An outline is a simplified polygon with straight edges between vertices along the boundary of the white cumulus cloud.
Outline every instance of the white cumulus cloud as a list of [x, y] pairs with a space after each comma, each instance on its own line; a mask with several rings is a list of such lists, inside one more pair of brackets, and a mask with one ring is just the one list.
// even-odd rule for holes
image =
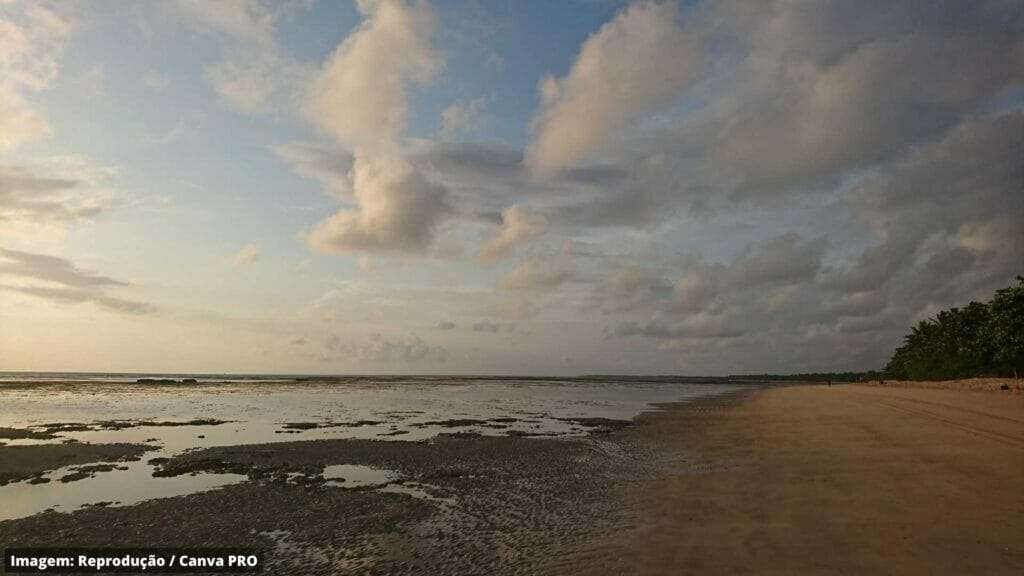
[[567, 76], [561, 79], [546, 77], [541, 83], [542, 110], [534, 120], [535, 135], [526, 152], [526, 163], [534, 170], [542, 173], [567, 168], [587, 160], [621, 138], [622, 131], [641, 116], [672, 103], [693, 78], [699, 63], [699, 55], [690, 34], [682, 28], [676, 3], [639, 2], [632, 5], [587, 39]]
[[443, 60], [432, 45], [433, 18], [429, 3], [419, 1], [411, 4], [401, 0], [378, 0], [358, 3], [364, 20], [358, 29], [342, 42], [328, 60], [312, 87], [307, 113], [313, 124], [337, 138], [342, 144], [355, 149], [368, 149], [372, 152], [392, 152], [404, 134], [407, 112], [407, 93], [411, 84], [428, 82], [443, 67]]
[[32, 95], [49, 87], [57, 77], [60, 69], [59, 60], [67, 40], [76, 26], [73, 18], [56, 10], [34, 3], [16, 3], [0, 11], [0, 152], [11, 150], [25, 143], [51, 135], [51, 128], [44, 112], [30, 100]]

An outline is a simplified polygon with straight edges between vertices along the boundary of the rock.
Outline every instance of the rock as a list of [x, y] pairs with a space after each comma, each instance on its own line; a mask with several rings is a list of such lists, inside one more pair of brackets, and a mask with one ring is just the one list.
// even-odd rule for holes
[[[77, 472], [90, 474], [91, 475], [96, 472], [108, 472], [118, 468], [119, 467], [113, 464], [90, 464], [92, 465], [87, 465], [75, 467], [73, 470]], [[122, 468], [127, 469], [126, 467], [120, 467]]]
[[431, 425], [451, 428], [460, 427], [466, 427], [473, 426], [484, 425], [488, 422], [485, 420], [469, 419], [447, 419], [449, 420], [430, 421], [414, 424], [414, 426], [420, 427], [431, 426]]
[[60, 478], [61, 483], [67, 483], [91, 477], [93, 475], [88, 472], [78, 471], [66, 475]]
[[8, 428], [0, 427], [0, 438], [9, 439], [52, 439], [56, 437], [49, 431], [39, 432], [26, 429]]

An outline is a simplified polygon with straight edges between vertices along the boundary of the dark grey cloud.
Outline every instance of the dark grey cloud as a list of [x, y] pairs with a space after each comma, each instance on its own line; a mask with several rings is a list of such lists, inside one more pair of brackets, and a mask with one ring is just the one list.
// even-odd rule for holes
[[789, 233], [773, 238], [754, 248], [750, 248], [733, 263], [729, 272], [728, 282], [753, 287], [769, 284], [789, 284], [812, 280], [820, 268], [826, 245], [824, 238], [804, 242], [797, 233]]
[[53, 256], [0, 248], [0, 254], [6, 261], [0, 261], [0, 274], [29, 277], [35, 279], [53, 282], [72, 287], [86, 287], [123, 286], [128, 284], [117, 280], [81, 270], [68, 260]]
[[514, 292], [548, 292], [556, 289], [574, 278], [575, 272], [572, 267], [565, 259], [530, 256], [521, 260], [518, 264], [501, 279], [500, 284], [501, 288]]
[[831, 205], [860, 248], [837, 245], [828, 235], [808, 240], [796, 234], [815, 226], [792, 218], [793, 232], [758, 242], [727, 262], [709, 261], [699, 254], [663, 268], [648, 262], [646, 271], [622, 279], [613, 268], [595, 286], [594, 298], [604, 310], [628, 317], [609, 332], [612, 336], [646, 338], [710, 364], [736, 357], [773, 364], [765, 351], [777, 350], [788, 360], [799, 361], [802, 353], [880, 364], [913, 322], [940, 309], [987, 297], [1020, 274], [1024, 253], [1024, 136], [1019, 97], [1004, 100], [1013, 88], [1024, 85], [1024, 19], [1016, 3], [881, 2], [877, 3], [825, 2], [809, 4], [783, 2], [719, 3], [710, 8], [709, 38], [729, 38], [722, 61], [734, 60], [709, 81], [706, 96], [721, 96], [680, 122], [657, 128], [620, 157], [625, 165], [643, 166], [634, 159], [659, 158], [658, 168], [633, 171], [640, 192], [630, 201], [564, 208], [577, 226], [616, 220], [582, 216], [611, 214], [637, 228], [711, 208], [713, 218], [753, 204], [768, 214]]
[[[989, 296], [1024, 270], [1024, 124], [1020, 91], [1024, 84], [1024, 16], [1017, 1], [994, 0], [971, 2], [900, 1], [736, 2], [685, 3], [686, 50], [700, 50], [701, 65], [672, 98], [662, 94], [641, 110], [609, 110], [630, 122], [612, 145], [557, 151], [559, 170], [541, 176], [525, 168], [523, 150], [499, 144], [406, 141], [401, 154], [424, 184], [443, 189], [444, 212], [430, 209], [439, 202], [382, 204], [401, 207], [378, 220], [364, 218], [358, 237], [333, 234], [345, 250], [428, 244], [442, 220], [452, 236], [484, 246], [502, 236], [513, 207], [544, 222], [543, 234], [507, 234], [517, 246], [497, 251], [521, 259], [497, 281], [498, 295], [518, 298], [537, 316], [597, 311], [610, 328], [607, 335], [676, 350], [695, 366], [718, 367], [734, 362], [760, 369], [878, 367], [913, 322], [942, 308]], [[298, 144], [278, 152], [301, 174], [318, 180], [336, 196], [357, 200], [365, 216], [372, 205], [351, 195], [352, 154]], [[585, 128], [590, 115], [563, 97], [559, 112]], [[586, 253], [569, 251], [553, 256], [562, 241], [587, 245]], [[373, 240], [383, 229], [420, 231]], [[494, 323], [480, 322], [472, 328], [487, 332]], [[343, 211], [348, 234], [354, 216]]]
[[448, 360], [449, 352], [445, 347], [430, 345], [416, 335], [385, 337], [379, 334], [375, 334], [360, 340], [343, 340], [337, 336], [330, 336], [324, 344], [326, 352], [324, 359], [341, 359], [381, 363], [410, 363], [427, 362], [442, 363]]
[[472, 330], [475, 332], [491, 333], [512, 332], [515, 330], [515, 325], [510, 323], [493, 322], [491, 321], [484, 320], [476, 322], [472, 325]]
[[732, 105], [726, 108], [712, 158], [740, 178], [740, 191], [747, 195], [782, 190], [834, 179], [847, 171], [886, 161], [917, 143], [932, 140], [996, 98], [1005, 89], [1024, 80], [1020, 7], [1001, 0], [962, 3], [917, 1], [868, 3], [833, 1], [808, 5], [779, 1], [725, 7], [720, 28], [748, 51], [729, 87]]
[[22, 293], [54, 302], [72, 304], [90, 302], [112, 311], [130, 314], [146, 314], [155, 312], [155, 308], [147, 303], [119, 298], [110, 294], [111, 289], [129, 285], [123, 281], [81, 270], [68, 260], [48, 255], [0, 248], [0, 277], [7, 281], [0, 283], [0, 290]]
[[743, 331], [739, 326], [728, 327], [722, 320], [718, 319], [711, 322], [700, 320], [685, 322], [671, 326], [655, 321], [640, 323], [629, 321], [622, 322], [614, 330], [615, 336], [643, 336], [661, 339], [676, 339], [697, 338], [701, 339], [716, 338], [734, 338], [743, 335]]
[[354, 159], [352, 154], [336, 147], [321, 143], [313, 142], [292, 141], [272, 147], [273, 152], [290, 167], [298, 175], [318, 181], [326, 192], [339, 199], [346, 201], [352, 201], [352, 170]]
[[87, 184], [82, 179], [46, 177], [24, 167], [8, 166], [0, 168], [0, 221], [16, 221], [41, 224], [49, 222], [69, 222], [91, 217], [103, 211], [108, 206], [103, 199], [76, 193]]
[[679, 265], [671, 282], [659, 274], [633, 272], [623, 280], [621, 276], [607, 279], [595, 288], [596, 299], [609, 299], [613, 302], [604, 306], [612, 310], [617, 301], [634, 302], [634, 306], [620, 309], [647, 319], [621, 321], [611, 333], [616, 336], [637, 336], [661, 340], [737, 338], [741, 336], [762, 334], [789, 325], [795, 331], [817, 321], [813, 313], [823, 302], [818, 291], [811, 289], [823, 269], [824, 239], [807, 240], [790, 233], [748, 247], [729, 263], [706, 262], [701, 256], [688, 256]]
[[625, 313], [640, 310], [648, 310], [657, 303], [666, 301], [672, 296], [673, 286], [668, 276], [677, 272], [642, 266], [634, 263], [613, 262], [604, 263], [603, 272], [596, 282], [592, 283], [592, 292], [589, 304], [599, 309], [606, 314]]

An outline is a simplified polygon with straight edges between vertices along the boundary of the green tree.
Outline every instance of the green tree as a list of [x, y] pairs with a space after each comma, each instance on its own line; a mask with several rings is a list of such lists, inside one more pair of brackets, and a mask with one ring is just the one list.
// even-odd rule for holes
[[1018, 285], [998, 290], [989, 305], [990, 311], [990, 320], [984, 332], [984, 338], [989, 342], [992, 349], [993, 368], [1001, 374], [1012, 374], [1017, 377], [1024, 372], [1024, 277], [1017, 276]]
[[969, 306], [942, 311], [934, 318], [924, 320], [914, 327], [897, 349], [885, 369], [886, 375], [892, 378], [916, 380], [951, 379], [988, 375], [1017, 375], [1024, 371], [1024, 278], [1018, 277], [1018, 284], [998, 291], [989, 303], [970, 302]]

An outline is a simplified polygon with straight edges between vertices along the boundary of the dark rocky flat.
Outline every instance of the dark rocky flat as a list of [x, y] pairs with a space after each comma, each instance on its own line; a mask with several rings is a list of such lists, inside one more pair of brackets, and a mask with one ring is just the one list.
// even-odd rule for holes
[[24, 439], [52, 439], [57, 437], [49, 431], [38, 431], [29, 429], [17, 428], [0, 427], [0, 439], [7, 439], [11, 440]]
[[[159, 476], [214, 472], [246, 473], [251, 480], [213, 491], [145, 502], [132, 506], [89, 507], [69, 514], [49, 513], [0, 523], [0, 541], [11, 546], [248, 546], [265, 549], [270, 574], [489, 574], [587, 573], [571, 559], [583, 548], [603, 565], [615, 567], [622, 553], [613, 547], [586, 548], [591, 541], [634, 524], [630, 508], [623, 505], [623, 494], [635, 481], [650, 477], [670, 463], [626, 433], [572, 439], [500, 437], [456, 433], [425, 441], [338, 439], [217, 447], [191, 451], [166, 460], [153, 460]], [[386, 487], [343, 488], [346, 482], [324, 482], [324, 467], [341, 464], [361, 465], [390, 470], [399, 475]]]
[[[139, 460], [146, 451], [155, 450], [151, 446], [136, 444], [94, 444], [73, 442], [72, 443], [25, 446], [0, 446], [0, 485], [36, 477], [46, 472], [70, 465], [104, 462]], [[84, 472], [87, 476], [92, 472]]]

